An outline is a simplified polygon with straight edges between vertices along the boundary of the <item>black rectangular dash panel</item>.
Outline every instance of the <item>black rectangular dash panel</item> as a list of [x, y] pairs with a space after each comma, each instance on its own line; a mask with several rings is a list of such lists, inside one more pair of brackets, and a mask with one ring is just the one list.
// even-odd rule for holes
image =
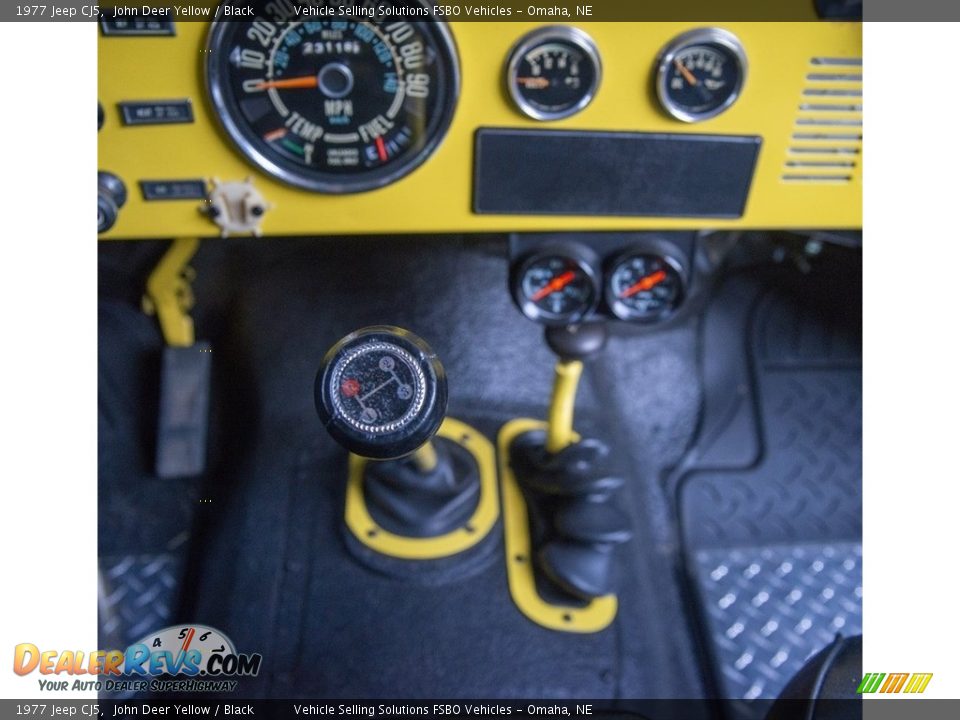
[[473, 209], [477, 214], [737, 218], [743, 215], [762, 139], [752, 136], [526, 130], [493, 128], [478, 129], [475, 140]]

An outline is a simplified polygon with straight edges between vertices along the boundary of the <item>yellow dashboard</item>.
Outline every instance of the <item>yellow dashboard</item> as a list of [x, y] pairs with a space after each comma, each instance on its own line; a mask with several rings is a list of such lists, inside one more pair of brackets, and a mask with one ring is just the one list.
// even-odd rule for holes
[[[298, 234], [418, 233], [725, 228], [815, 228], [848, 229], [860, 227], [862, 182], [861, 23], [821, 22], [722, 23], [722, 28], [737, 37], [745, 55], [745, 78], [738, 98], [721, 113], [699, 122], [685, 122], [665, 112], [653, 81], [662, 51], [675, 38], [698, 27], [686, 22], [572, 22], [592, 40], [603, 70], [594, 97], [585, 107], [563, 119], [539, 120], [522, 113], [506, 88], [507, 60], [519, 39], [547, 23], [503, 22], [450, 22], [449, 27], [459, 61], [460, 85], [448, 130], [432, 153], [412, 171], [380, 188], [348, 194], [317, 192], [284, 183], [250, 161], [222, 127], [205, 83], [210, 23], [180, 22], [169, 35], [127, 36], [101, 32], [99, 40], [99, 97], [103, 120], [99, 135], [99, 169], [122, 182], [126, 196], [113, 225], [99, 236], [105, 239], [166, 238], [226, 234], [211, 215], [209, 198], [189, 194], [190, 183], [208, 192], [219, 183], [249, 188], [260, 204], [254, 226], [225, 230], [231, 234], [293, 235]], [[555, 131], [702, 136], [739, 136], [755, 138], [757, 148], [741, 210], [723, 215], [619, 212], [605, 204], [603, 212], [514, 212], [478, 207], [476, 155], [480, 128], [540, 131], [561, 138]], [[663, 180], [673, 187], [708, 182], [715, 169], [692, 162], [670, 164], [668, 156], [643, 182], [654, 187]], [[538, 178], [537, 133], [531, 133], [531, 146], [510, 157], [516, 168], [549, 188], [552, 178]], [[189, 117], [183, 122], [135, 122], [137, 112], [162, 113], [166, 101], [187, 102]], [[571, 184], [559, 180], [556, 186], [569, 193]], [[576, 156], [567, 165], [576, 174]]]

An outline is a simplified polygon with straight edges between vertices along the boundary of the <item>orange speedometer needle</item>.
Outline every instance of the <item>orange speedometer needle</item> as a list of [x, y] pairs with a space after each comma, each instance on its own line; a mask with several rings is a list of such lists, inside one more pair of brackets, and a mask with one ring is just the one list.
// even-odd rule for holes
[[696, 86], [698, 82], [697, 78], [685, 67], [679, 59], [674, 59], [674, 64], [676, 68], [691, 86]]
[[271, 88], [286, 89], [316, 88], [318, 85], [317, 75], [309, 76], [274, 80], [264, 81], [257, 86], [260, 89], [269, 89]]
[[575, 279], [576, 275], [575, 271], [568, 271], [555, 277], [548, 283], [530, 297], [531, 301], [538, 302], [549, 295], [562, 289]]
[[665, 270], [659, 270], [644, 277], [620, 294], [620, 298], [626, 298], [643, 291], [651, 289], [664, 280], [667, 276]]

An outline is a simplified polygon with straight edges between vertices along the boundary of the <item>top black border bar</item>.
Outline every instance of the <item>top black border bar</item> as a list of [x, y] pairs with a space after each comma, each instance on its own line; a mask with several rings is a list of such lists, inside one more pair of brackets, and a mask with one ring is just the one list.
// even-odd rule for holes
[[[960, 5], [939, 0], [913, 0], [908, 4], [898, 0], [868, 0], [870, 9], [863, 18], [863, 0], [688, 0], [678, 3], [667, 0], [434, 0], [240, 0], [177, 2], [171, 0], [109, 1], [102, 5], [86, 0], [16, 0], [0, 4], [0, 21], [51, 21], [98, 22], [105, 19], [120, 18], [138, 23], [163, 21], [184, 22], [207, 22], [213, 19], [248, 21], [258, 16], [274, 20], [278, 8], [301, 19], [330, 19], [360, 14], [366, 18], [421, 20], [436, 19], [460, 22], [479, 21], [560, 23], [632, 21], [686, 21], [699, 23], [733, 21], [939, 20], [960, 18]], [[409, 13], [398, 12], [398, 8], [409, 8]], [[226, 5], [235, 11], [227, 15]]]

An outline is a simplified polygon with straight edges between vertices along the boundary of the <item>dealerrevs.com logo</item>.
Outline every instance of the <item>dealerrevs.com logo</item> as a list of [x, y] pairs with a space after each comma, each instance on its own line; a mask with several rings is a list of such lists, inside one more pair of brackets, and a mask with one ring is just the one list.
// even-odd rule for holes
[[260, 671], [262, 655], [238, 653], [230, 639], [220, 631], [204, 625], [170, 626], [147, 636], [123, 650], [100, 650], [88, 653], [77, 650], [42, 650], [32, 643], [21, 643], [15, 647], [13, 668], [15, 673], [23, 677], [37, 672], [41, 691], [92, 690], [100, 692], [201, 692], [205, 691], [228, 692], [236, 690], [239, 677], [255, 677]]

